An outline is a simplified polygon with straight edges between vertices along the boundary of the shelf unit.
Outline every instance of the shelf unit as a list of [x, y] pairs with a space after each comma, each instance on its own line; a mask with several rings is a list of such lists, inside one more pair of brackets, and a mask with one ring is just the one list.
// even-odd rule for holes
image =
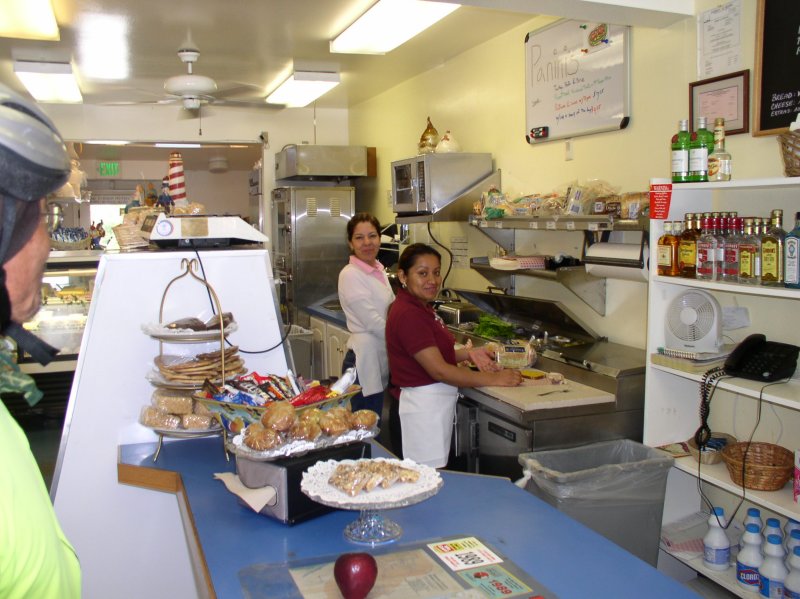
[[[797, 343], [795, 329], [771, 315], [800, 308], [800, 291], [779, 287], [755, 286], [658, 276], [654, 268], [649, 279], [647, 353], [651, 355], [664, 345], [664, 316], [671, 301], [689, 288], [701, 289], [714, 295], [723, 307], [743, 303], [748, 307], [753, 326], [725, 333], [736, 342], [754, 332], [764, 332], [770, 340]], [[771, 208], [778, 207], [784, 209], [784, 228], [791, 227], [795, 211], [800, 210], [800, 177], [746, 180], [715, 183], [673, 185], [667, 220], [683, 220], [684, 213], [734, 209], [742, 215], [766, 216]], [[650, 447], [684, 441], [693, 435], [700, 423], [698, 413], [700, 376], [647, 362], [644, 441]], [[724, 422], [737, 410], [741, 410], [739, 426], [743, 430], [752, 430], [751, 423], [743, 421], [748, 409], [761, 401], [780, 413], [776, 419], [796, 418], [800, 411], [800, 379], [766, 387], [762, 383], [736, 378], [724, 378], [719, 381], [714, 392], [710, 424], [713, 430], [725, 431], [725, 424], [715, 429], [715, 411], [722, 414], [717, 422]], [[669, 522], [698, 511], [702, 507], [698, 487], [698, 480], [736, 501], [743, 489], [733, 483], [724, 463], [699, 466], [693, 457], [677, 458], [668, 481], [663, 520]], [[745, 498], [752, 504], [786, 518], [800, 519], [800, 505], [794, 502], [790, 482], [783, 489], [773, 492], [745, 490]], [[688, 560], [673, 556], [682, 563], [743, 598], [751, 595], [735, 581], [735, 567], [723, 572], [713, 572], [703, 568], [701, 559]], [[791, 450], [800, 449], [800, 432], [788, 425], [783, 430], [779, 443]], [[664, 221], [653, 219], [650, 228], [654, 241], [662, 234]], [[759, 438], [760, 434], [771, 434], [767, 427], [757, 430], [754, 440], [772, 440]], [[656, 263], [656, 243], [650, 249], [651, 265]]]

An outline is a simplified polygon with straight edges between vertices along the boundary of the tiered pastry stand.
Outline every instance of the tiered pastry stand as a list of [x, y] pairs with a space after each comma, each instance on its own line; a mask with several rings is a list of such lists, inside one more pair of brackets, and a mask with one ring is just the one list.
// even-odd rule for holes
[[[188, 276], [202, 284], [209, 294], [215, 309], [220, 318], [218, 339], [219, 339], [221, 367], [221, 381], [226, 381], [225, 358], [225, 326], [223, 321], [220, 301], [213, 287], [205, 280], [196, 274], [198, 266], [197, 260], [184, 258], [181, 262], [182, 273], [170, 281], [163, 292], [159, 312], [159, 323], [165, 325], [163, 315], [165, 301], [171, 286], [181, 279]], [[213, 415], [217, 424], [211, 428], [199, 430], [151, 428], [158, 436], [158, 442], [153, 461], [157, 461], [163, 446], [164, 437], [181, 439], [214, 436], [221, 436], [223, 441], [223, 449], [227, 462], [230, 458], [227, 449], [227, 437], [225, 428], [217, 415]], [[150, 334], [159, 341], [159, 357], [164, 358], [163, 348], [164, 342], [185, 344], [198, 343], [207, 343], [217, 338], [216, 330], [212, 331], [194, 331], [190, 333], [164, 334]], [[163, 377], [157, 376], [155, 372], [148, 380], [155, 386], [172, 389], [183, 390], [198, 390], [202, 387], [202, 383], [188, 383], [172, 382]]]

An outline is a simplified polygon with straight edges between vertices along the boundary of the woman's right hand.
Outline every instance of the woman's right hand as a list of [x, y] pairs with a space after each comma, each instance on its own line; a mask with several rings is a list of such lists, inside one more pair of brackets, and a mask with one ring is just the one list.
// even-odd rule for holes
[[521, 372], [515, 369], [504, 369], [497, 372], [491, 373], [492, 381], [489, 386], [502, 386], [511, 387], [520, 385], [523, 379]]

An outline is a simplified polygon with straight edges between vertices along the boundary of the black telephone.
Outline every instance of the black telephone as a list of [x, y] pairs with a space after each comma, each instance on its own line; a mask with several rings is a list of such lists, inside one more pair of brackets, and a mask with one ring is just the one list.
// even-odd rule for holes
[[767, 341], [763, 334], [753, 334], [744, 339], [733, 351], [725, 362], [724, 368], [727, 375], [764, 382], [770, 382], [791, 377], [795, 371], [800, 350], [797, 346], [779, 342]]

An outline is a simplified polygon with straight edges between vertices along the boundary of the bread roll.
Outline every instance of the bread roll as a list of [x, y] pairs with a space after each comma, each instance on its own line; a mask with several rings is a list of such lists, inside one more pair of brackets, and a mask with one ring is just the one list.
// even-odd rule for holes
[[288, 434], [291, 439], [313, 441], [317, 439], [322, 433], [320, 426], [316, 422], [304, 421], [301, 420], [295, 423], [291, 428]]
[[326, 435], [333, 436], [337, 436], [349, 430], [350, 430], [350, 424], [342, 417], [333, 415], [329, 412], [322, 415], [319, 420], [319, 426]]
[[289, 430], [295, 422], [297, 418], [294, 406], [290, 402], [276, 401], [266, 405], [260, 422], [266, 427], [278, 432], [284, 432]]
[[374, 428], [378, 421], [378, 414], [371, 410], [364, 409], [354, 412], [351, 421], [352, 428], [361, 430]]
[[245, 429], [244, 438], [245, 445], [257, 451], [263, 451], [275, 448], [282, 444], [282, 440], [279, 434], [273, 430], [265, 427], [260, 423], [252, 423]]

